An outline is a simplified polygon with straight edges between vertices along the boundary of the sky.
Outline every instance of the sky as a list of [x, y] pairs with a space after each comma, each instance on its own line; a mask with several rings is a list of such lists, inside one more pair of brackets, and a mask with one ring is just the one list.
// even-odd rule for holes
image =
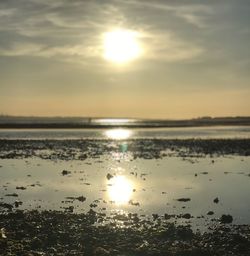
[[[63, 116], [128, 117], [179, 119], [206, 116], [250, 116], [250, 0], [153, 0], [4, 0], [0, 0], [0, 114], [30, 116]], [[140, 48], [140, 54], [135, 58], [125, 63], [117, 63], [104, 57], [106, 35], [115, 30], [128, 31], [137, 37], [135, 39]]]

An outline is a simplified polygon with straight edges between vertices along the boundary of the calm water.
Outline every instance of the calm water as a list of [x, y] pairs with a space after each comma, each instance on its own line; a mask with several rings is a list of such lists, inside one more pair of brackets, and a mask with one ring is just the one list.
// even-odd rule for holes
[[[118, 153], [112, 151], [97, 159], [90, 158], [83, 161], [61, 161], [43, 160], [39, 158], [17, 159], [8, 159], [0, 160], [0, 202], [14, 203], [16, 201], [21, 201], [20, 209], [48, 209], [63, 210], [73, 206], [73, 212], [87, 212], [90, 208], [108, 215], [133, 212], [143, 216], [150, 216], [155, 213], [161, 215], [166, 214], [182, 214], [189, 213], [194, 217], [189, 220], [179, 218], [171, 220], [178, 222], [190, 222], [200, 229], [204, 229], [205, 224], [215, 218], [219, 218], [223, 214], [231, 214], [234, 218], [234, 223], [250, 224], [250, 206], [249, 202], [250, 188], [250, 157], [231, 156], [210, 158], [210, 157], [186, 159], [179, 157], [166, 157], [162, 159], [134, 159], [131, 153]], [[0, 130], [0, 138], [39, 139], [106, 138], [117, 140], [129, 138], [148, 137], [173, 138], [249, 138], [250, 132], [249, 127], [217, 127], [215, 128], [189, 128], [145, 130], [129, 130], [120, 129], [106, 130], [10, 130]], [[66, 197], [78, 197], [85, 196], [87, 201], [72, 200]], [[186, 202], [179, 202], [180, 197], [190, 199]], [[69, 171], [69, 175], [62, 175], [63, 170]], [[214, 211], [213, 216], [206, 215], [210, 211]], [[219, 201], [216, 205], [213, 200], [218, 197]], [[7, 195], [17, 193], [17, 197]]]
[[163, 128], [129, 129], [111, 129], [113, 130], [105, 129], [37, 129], [18, 129], [20, 130], [12, 129], [7, 130], [5, 129], [0, 129], [0, 139], [82, 139], [86, 138], [103, 139], [107, 138], [111, 139], [142, 138], [250, 138], [250, 126], [220, 126], [216, 127], [199, 127], [177, 128]]
[[[118, 161], [116, 156], [108, 155], [97, 160], [75, 161], [52, 161], [37, 159], [1, 160], [0, 176], [1, 182], [0, 195], [1, 201], [12, 203], [17, 200], [21, 200], [24, 204], [19, 208], [26, 209], [49, 209], [64, 210], [64, 207], [74, 206], [74, 212], [86, 212], [91, 208], [91, 204], [96, 204], [95, 210], [102, 211], [105, 207], [105, 213], [110, 214], [114, 212], [136, 212], [143, 215], [160, 214], [182, 214], [189, 213], [195, 217], [191, 220], [197, 224], [209, 219], [219, 217], [223, 214], [230, 214], [234, 216], [235, 223], [250, 223], [250, 207], [249, 203], [250, 185], [249, 169], [250, 163], [250, 158], [244, 157], [222, 158], [215, 158], [213, 163], [210, 158], [197, 159], [195, 163], [176, 157], [165, 158], [161, 160], [150, 160], [138, 159], [132, 161], [128, 158]], [[87, 197], [85, 202], [74, 201], [65, 203], [68, 197], [78, 197], [81, 196]], [[178, 202], [178, 198], [190, 198], [189, 202]], [[62, 170], [70, 170], [70, 175], [62, 175]], [[213, 216], [207, 216], [207, 211], [215, 211]], [[18, 197], [5, 196], [17, 192]], [[216, 205], [213, 201], [217, 196], [220, 202]], [[107, 174], [111, 174], [113, 178], [107, 180]], [[16, 189], [23, 186], [25, 190]], [[199, 219], [202, 215], [205, 219]], [[177, 221], [185, 221], [180, 219]]]

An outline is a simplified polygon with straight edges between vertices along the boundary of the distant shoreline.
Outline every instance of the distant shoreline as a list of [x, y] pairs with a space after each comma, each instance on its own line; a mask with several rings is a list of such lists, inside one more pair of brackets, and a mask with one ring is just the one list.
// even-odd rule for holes
[[217, 118], [206, 117], [193, 119], [179, 120], [161, 120], [139, 119], [119, 119], [111, 118], [113, 119], [105, 118], [92, 118], [70, 117], [22, 117], [4, 116], [0, 116], [0, 129], [58, 129], [91, 129], [114, 128], [163, 128], [194, 127], [217, 126], [250, 126], [250, 117], [215, 117]]

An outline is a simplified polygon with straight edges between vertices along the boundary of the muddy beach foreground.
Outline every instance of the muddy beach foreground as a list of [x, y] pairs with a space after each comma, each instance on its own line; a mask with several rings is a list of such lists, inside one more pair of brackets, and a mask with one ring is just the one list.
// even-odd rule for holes
[[[212, 217], [206, 232], [195, 231], [189, 224], [181, 225], [176, 222], [171, 221], [172, 216], [167, 212], [163, 215], [155, 213], [151, 216], [145, 216], [135, 213], [126, 212], [109, 215], [104, 211], [99, 211], [94, 206], [83, 213], [75, 213], [70, 206], [62, 211], [50, 210], [40, 210], [20, 209], [19, 205], [20, 201], [6, 202], [4, 196], [0, 202], [0, 255], [115, 255], [125, 256], [150, 255], [176, 255], [180, 256], [217, 255], [223, 256], [230, 255], [250, 255], [250, 225], [240, 224], [236, 225], [233, 220], [234, 216], [223, 214], [218, 218]], [[174, 157], [190, 161], [201, 158], [208, 157], [212, 164], [215, 157], [232, 156], [248, 157], [250, 153], [250, 139], [216, 139], [202, 140], [196, 139], [178, 140], [138, 139], [117, 141], [105, 140], [0, 140], [0, 159], [4, 160], [37, 158], [55, 162], [59, 160], [67, 161], [78, 160], [85, 162], [91, 159], [97, 160], [110, 153], [117, 153], [121, 156], [129, 156], [127, 160], [132, 162], [137, 159], [153, 160]], [[189, 214], [183, 215], [179, 214], [173, 218], [182, 218], [192, 221], [193, 216]], [[189, 203], [190, 198], [179, 198], [180, 204]], [[67, 179], [68, 174], [67, 170], [62, 170], [59, 174]], [[87, 199], [83, 196], [71, 200], [83, 202]], [[249, 179], [249, 169], [243, 176]], [[21, 186], [16, 188], [18, 192], [26, 188]], [[218, 204], [219, 199], [215, 197], [213, 204]], [[213, 211], [207, 213], [213, 216]], [[204, 171], [203, 177], [207, 176]]]
[[142, 221], [135, 215], [122, 216], [123, 226], [114, 222], [109, 224], [96, 226], [95, 223], [102, 221], [103, 217], [93, 211], [91, 211], [86, 214], [68, 214], [50, 211], [42, 212], [33, 211], [29, 212], [17, 212], [0, 216], [0, 225], [6, 227], [1, 231], [0, 246], [0, 255], [7, 255], [97, 255], [176, 255], [180, 256], [189, 255], [202, 255], [207, 256], [218, 255], [249, 255], [250, 245], [250, 227], [246, 225], [239, 226], [225, 225], [219, 225], [209, 233], [195, 233], [187, 226], [176, 226], [158, 218], [154, 221]]

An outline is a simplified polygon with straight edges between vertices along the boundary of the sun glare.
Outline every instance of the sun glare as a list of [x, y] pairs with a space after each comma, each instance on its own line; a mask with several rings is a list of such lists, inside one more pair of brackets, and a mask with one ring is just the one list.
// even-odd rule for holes
[[120, 64], [128, 62], [133, 60], [137, 58], [141, 53], [141, 48], [137, 39], [138, 37], [138, 33], [134, 31], [119, 29], [113, 31], [105, 33], [104, 38], [104, 58], [109, 61]]
[[119, 205], [128, 203], [131, 198], [133, 190], [132, 184], [131, 183], [126, 177], [122, 176], [116, 176], [110, 180], [110, 186], [108, 186], [108, 192], [110, 200], [115, 202], [118, 206]]
[[130, 130], [124, 129], [112, 129], [105, 131], [105, 135], [110, 139], [120, 140], [127, 139], [132, 135], [132, 132]]

